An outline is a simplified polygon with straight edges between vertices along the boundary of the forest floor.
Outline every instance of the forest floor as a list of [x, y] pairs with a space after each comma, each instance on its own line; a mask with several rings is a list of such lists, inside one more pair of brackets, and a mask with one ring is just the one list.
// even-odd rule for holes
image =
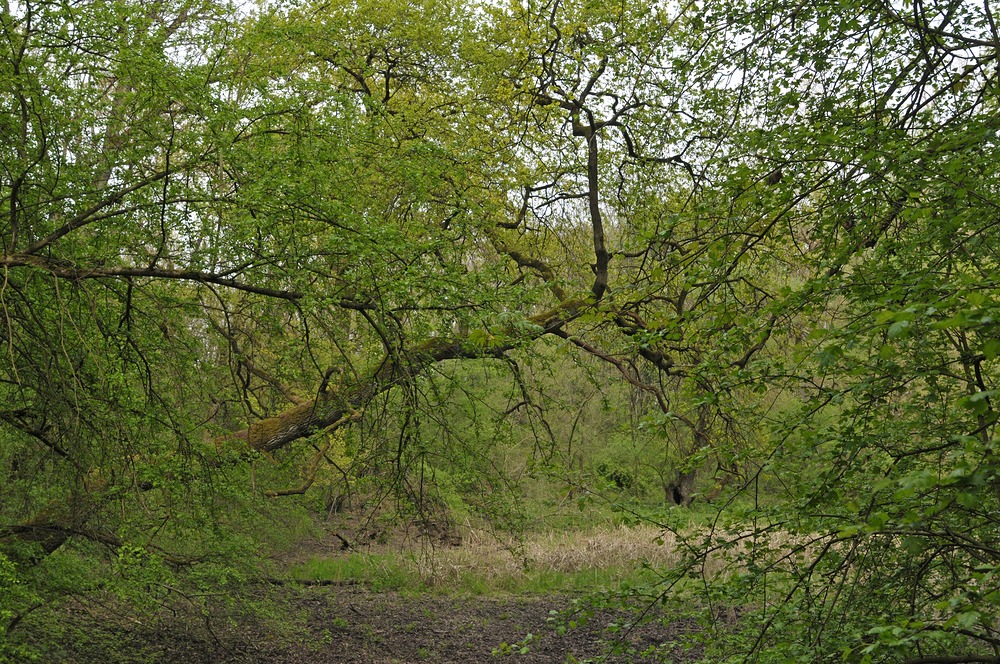
[[[626, 578], [639, 561], [668, 567], [675, 555], [661, 531], [650, 527], [606, 527], [536, 535], [524, 541], [519, 558], [483, 534], [468, 530], [461, 542], [436, 548], [432, 560], [434, 585], [426, 585], [427, 561], [411, 541], [347, 551], [342, 539], [331, 530], [323, 538], [300, 541], [275, 563], [283, 578], [254, 583], [235, 596], [204, 601], [170, 602], [171, 609], [144, 616], [132, 615], [113, 599], [82, 598], [59, 609], [56, 618], [37, 623], [49, 626], [37, 641], [56, 645], [42, 654], [42, 662], [119, 664], [280, 663], [288, 664], [450, 662], [626, 662], [649, 661], [692, 662], [700, 658], [698, 625], [647, 599], [601, 603], [588, 601], [591, 592]], [[469, 577], [487, 588], [480, 592], [468, 590]], [[374, 567], [393, 578], [379, 577], [366, 576]], [[539, 576], [525, 572], [527, 560]], [[337, 570], [352, 569], [344, 579]]]
[[[682, 643], [697, 632], [697, 626], [686, 620], [654, 620], [629, 631], [609, 632], [610, 623], [621, 624], [635, 617], [635, 612], [596, 608], [582, 625], [560, 632], [550, 619], [553, 611], [568, 611], [564, 620], [573, 620], [573, 597], [563, 594], [528, 597], [470, 597], [373, 591], [358, 585], [310, 587], [281, 587], [270, 591], [288, 620], [283, 627], [276, 627], [273, 620], [247, 615], [230, 615], [228, 620], [207, 621], [197, 616], [181, 616], [144, 625], [78, 615], [74, 629], [67, 631], [61, 651], [42, 661], [114, 664], [163, 663], [285, 663], [292, 664], [432, 662], [615, 662], [654, 661], [690, 662], [697, 659], [699, 649], [684, 649]], [[664, 646], [656, 660], [644, 655], [650, 648]], [[608, 654], [613, 645], [618, 645], [618, 654]]]

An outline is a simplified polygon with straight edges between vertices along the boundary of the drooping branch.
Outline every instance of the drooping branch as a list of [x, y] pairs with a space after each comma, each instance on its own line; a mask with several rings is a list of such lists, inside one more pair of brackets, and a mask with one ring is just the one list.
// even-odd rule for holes
[[[322, 461], [327, 458], [327, 452], [329, 449], [332, 441], [328, 438], [322, 446], [316, 449], [316, 453], [306, 472], [303, 482], [300, 486], [287, 489], [283, 489], [267, 491], [264, 494], [272, 498], [285, 496], [298, 495], [303, 495], [311, 488], [315, 481], [320, 466]], [[328, 428], [333, 429], [338, 428], [349, 421], [360, 418], [361, 414], [360, 412], [351, 417], [333, 424]]]
[[638, 390], [651, 394], [656, 400], [661, 409], [666, 413], [669, 409], [666, 402], [666, 397], [661, 389], [654, 385], [645, 382], [621, 360], [605, 352], [579, 337], [560, 331], [557, 335], [578, 347], [586, 353], [603, 361], [615, 367], [626, 381]]

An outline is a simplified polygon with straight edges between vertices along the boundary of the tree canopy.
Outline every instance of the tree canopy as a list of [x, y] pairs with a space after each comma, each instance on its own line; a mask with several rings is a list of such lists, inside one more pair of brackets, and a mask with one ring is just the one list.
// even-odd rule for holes
[[[149, 574], [212, 574], [219, 584], [239, 573], [256, 545], [253, 520], [310, 489], [321, 468], [423, 496], [423, 468], [470, 474], [460, 490], [488, 516], [488, 497], [510, 489], [489, 454], [496, 427], [454, 433], [458, 420], [442, 390], [467, 391], [502, 419], [516, 415], [537, 424], [539, 457], [558, 465], [560, 445], [525, 367], [553, 347], [606, 367], [596, 380], [623, 385], [641, 404], [642, 426], [672, 458], [663, 478], [664, 500], [681, 505], [712, 500], [733, 525], [685, 536], [691, 557], [649, 592], [658, 597], [685, 596], [709, 618], [723, 605], [753, 616], [717, 634], [718, 655], [738, 661], [943, 661], [946, 654], [997, 658], [1000, 555], [996, 382], [1000, 368], [998, 32], [989, 2], [669, 3], [532, 0], [482, 4], [432, 0], [228, 5], [207, 0], [22, 2], [0, 4], [0, 313], [0, 620], [8, 634], [39, 603], [106, 583], [101, 569], [130, 560]], [[484, 388], [466, 370], [481, 367], [496, 382]], [[348, 474], [337, 454], [358, 462]]]

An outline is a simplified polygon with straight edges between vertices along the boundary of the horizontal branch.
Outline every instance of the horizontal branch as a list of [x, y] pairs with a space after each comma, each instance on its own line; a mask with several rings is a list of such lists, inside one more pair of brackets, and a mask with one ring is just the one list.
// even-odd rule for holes
[[[182, 270], [147, 267], [81, 267], [59, 260], [19, 253], [0, 256], [0, 268], [32, 267], [44, 270], [54, 276], [72, 281], [92, 279], [121, 279], [144, 278], [171, 281], [185, 281], [210, 284], [276, 299], [295, 301], [303, 298], [304, 294], [296, 290], [272, 288], [245, 283], [225, 274], [220, 274], [195, 270]], [[374, 310], [374, 305], [350, 299], [336, 300], [336, 305], [343, 308], [355, 310]]]

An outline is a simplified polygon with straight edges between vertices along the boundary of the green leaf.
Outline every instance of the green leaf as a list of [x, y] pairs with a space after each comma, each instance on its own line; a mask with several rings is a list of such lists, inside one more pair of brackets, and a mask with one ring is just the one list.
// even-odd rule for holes
[[887, 334], [890, 339], [904, 337], [909, 334], [911, 327], [911, 321], [907, 320], [898, 320], [888, 327], [888, 331]]

